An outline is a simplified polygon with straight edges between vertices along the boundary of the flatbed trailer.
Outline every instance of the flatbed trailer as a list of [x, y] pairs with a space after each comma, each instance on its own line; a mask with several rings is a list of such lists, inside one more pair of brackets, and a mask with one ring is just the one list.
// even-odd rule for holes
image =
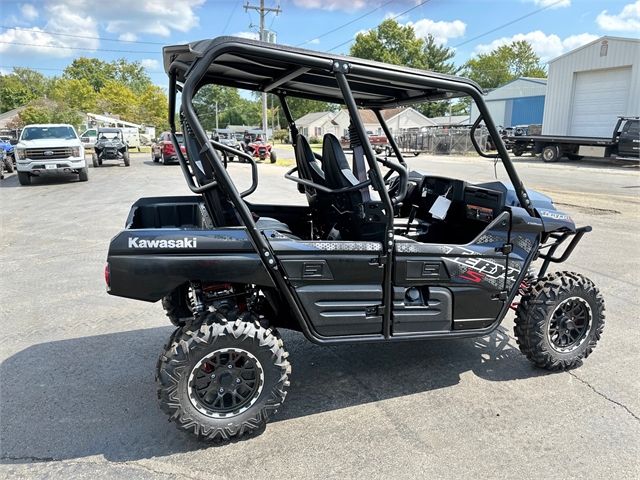
[[628, 159], [637, 160], [640, 152], [640, 117], [619, 117], [611, 137], [590, 137], [568, 136], [540, 135], [506, 137], [505, 142], [515, 156], [520, 156], [525, 152], [530, 152], [534, 154], [541, 154], [543, 161], [548, 162], [555, 162], [564, 156], [571, 160], [579, 160], [586, 156], [595, 157], [614, 157], [618, 159]]

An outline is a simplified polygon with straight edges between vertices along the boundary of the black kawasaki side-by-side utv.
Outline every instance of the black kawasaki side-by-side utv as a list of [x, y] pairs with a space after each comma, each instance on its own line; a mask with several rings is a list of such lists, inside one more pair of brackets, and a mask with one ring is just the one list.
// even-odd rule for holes
[[125, 166], [130, 166], [130, 157], [128, 149], [128, 145], [124, 138], [122, 131], [118, 128], [100, 128], [98, 131], [98, 137], [94, 147], [94, 152], [92, 158], [93, 167], [95, 168], [103, 164], [104, 160], [119, 160], [123, 161]]
[[[490, 116], [479, 86], [469, 80], [397, 66], [230, 37], [164, 48], [164, 65], [169, 78], [169, 118], [179, 162], [193, 196], [142, 198], [133, 205], [125, 229], [111, 241], [106, 273], [109, 294], [153, 302], [160, 300], [176, 328], [158, 361], [156, 373], [160, 406], [178, 426], [210, 439], [226, 439], [259, 429], [284, 401], [291, 367], [278, 328], [296, 329], [319, 345], [475, 337], [493, 333], [512, 306], [517, 310], [515, 332], [521, 351], [538, 366], [550, 369], [572, 368], [593, 351], [604, 326], [604, 301], [592, 282], [578, 273], [547, 273], [550, 264], [564, 262], [590, 227], [577, 228], [569, 216], [556, 210], [549, 197], [524, 189]], [[208, 138], [193, 106], [194, 95], [207, 83], [278, 94], [295, 144], [296, 167], [285, 174], [307, 198], [308, 206], [256, 205], [245, 200], [258, 186], [258, 171], [254, 158]], [[476, 141], [476, 128], [484, 121], [511, 182], [472, 183], [427, 173], [410, 172], [381, 114], [382, 109], [471, 95], [481, 114], [469, 132], [479, 155], [487, 157]], [[306, 138], [299, 133], [287, 105], [288, 96], [345, 104], [351, 118], [349, 162], [335, 135], [325, 134], [321, 154], [312, 151]], [[396, 159], [375, 156], [357, 108], [373, 109], [389, 141]], [[253, 181], [249, 190], [238, 192], [217, 151], [241, 156], [251, 164]], [[183, 131], [187, 157], [181, 154], [176, 132]], [[536, 258], [544, 260], [536, 273], [530, 266]], [[182, 106], [176, 114], [176, 92], [181, 92]]]

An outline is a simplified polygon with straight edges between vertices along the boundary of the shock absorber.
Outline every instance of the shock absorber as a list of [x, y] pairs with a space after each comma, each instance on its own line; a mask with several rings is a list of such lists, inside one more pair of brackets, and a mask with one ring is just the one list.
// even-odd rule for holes
[[193, 306], [192, 304], [194, 315], [196, 316], [200, 314], [204, 311], [204, 304], [202, 301], [202, 287], [200, 282], [196, 280], [197, 281], [191, 281], [190, 284], [193, 295], [192, 300]]

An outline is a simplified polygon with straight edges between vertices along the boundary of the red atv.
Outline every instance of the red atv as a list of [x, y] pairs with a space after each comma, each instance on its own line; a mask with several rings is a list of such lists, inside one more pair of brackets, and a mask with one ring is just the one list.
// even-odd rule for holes
[[251, 155], [255, 158], [259, 158], [261, 160], [270, 159], [270, 163], [275, 163], [277, 159], [276, 153], [272, 150], [272, 146], [267, 142], [263, 140], [264, 136], [264, 132], [255, 130], [246, 131], [242, 142], [242, 146], [245, 152]]

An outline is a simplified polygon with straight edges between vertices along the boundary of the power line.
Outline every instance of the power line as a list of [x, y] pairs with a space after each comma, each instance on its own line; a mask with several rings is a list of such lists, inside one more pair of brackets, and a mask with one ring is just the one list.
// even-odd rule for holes
[[223, 30], [221, 35], [225, 35], [224, 34], [233, 16], [238, 5], [240, 1], [241, 0], [238, 0], [234, 6], [233, 10], [230, 15], [228, 20]]
[[157, 45], [165, 46], [168, 44], [165, 43], [128, 40], [115, 39], [92, 36], [88, 36], [68, 34], [53, 32], [42, 30], [34, 30], [29, 28], [13, 27], [4, 26], [0, 25], [0, 28], [10, 30], [17, 30], [26, 31], [34, 33], [43, 33], [48, 35], [70, 37], [75, 38], [92, 39], [106, 41], [126, 43]]
[[391, 3], [392, 3], [396, 0], [391, 0], [386, 3], [355, 19], [323, 34], [312, 39], [301, 43], [296, 45], [296, 47], [303, 45], [312, 41], [326, 36], [351, 24], [352, 24], [365, 17], [377, 11]]
[[[394, 20], [419, 7], [427, 3], [432, 0], [425, 0], [419, 4], [395, 16], [390, 19]], [[340, 44], [326, 51], [330, 52], [346, 44], [350, 43], [355, 40], [352, 38], [347, 41]]]
[[532, 12], [502, 25], [484, 33], [468, 40], [451, 48], [457, 48], [461, 46], [465, 45], [480, 38], [517, 22], [552, 7], [566, 0], [559, 0], [555, 2]]
[[73, 50], [92, 51], [112, 52], [123, 53], [150, 54], [158, 54], [158, 51], [136, 51], [126, 50], [104, 49], [98, 49], [82, 47], [74, 47], [51, 45], [44, 45], [31, 43], [13, 42], [0, 41], [0, 44], [16, 45], [37, 47], [44, 48], [53, 48]]

